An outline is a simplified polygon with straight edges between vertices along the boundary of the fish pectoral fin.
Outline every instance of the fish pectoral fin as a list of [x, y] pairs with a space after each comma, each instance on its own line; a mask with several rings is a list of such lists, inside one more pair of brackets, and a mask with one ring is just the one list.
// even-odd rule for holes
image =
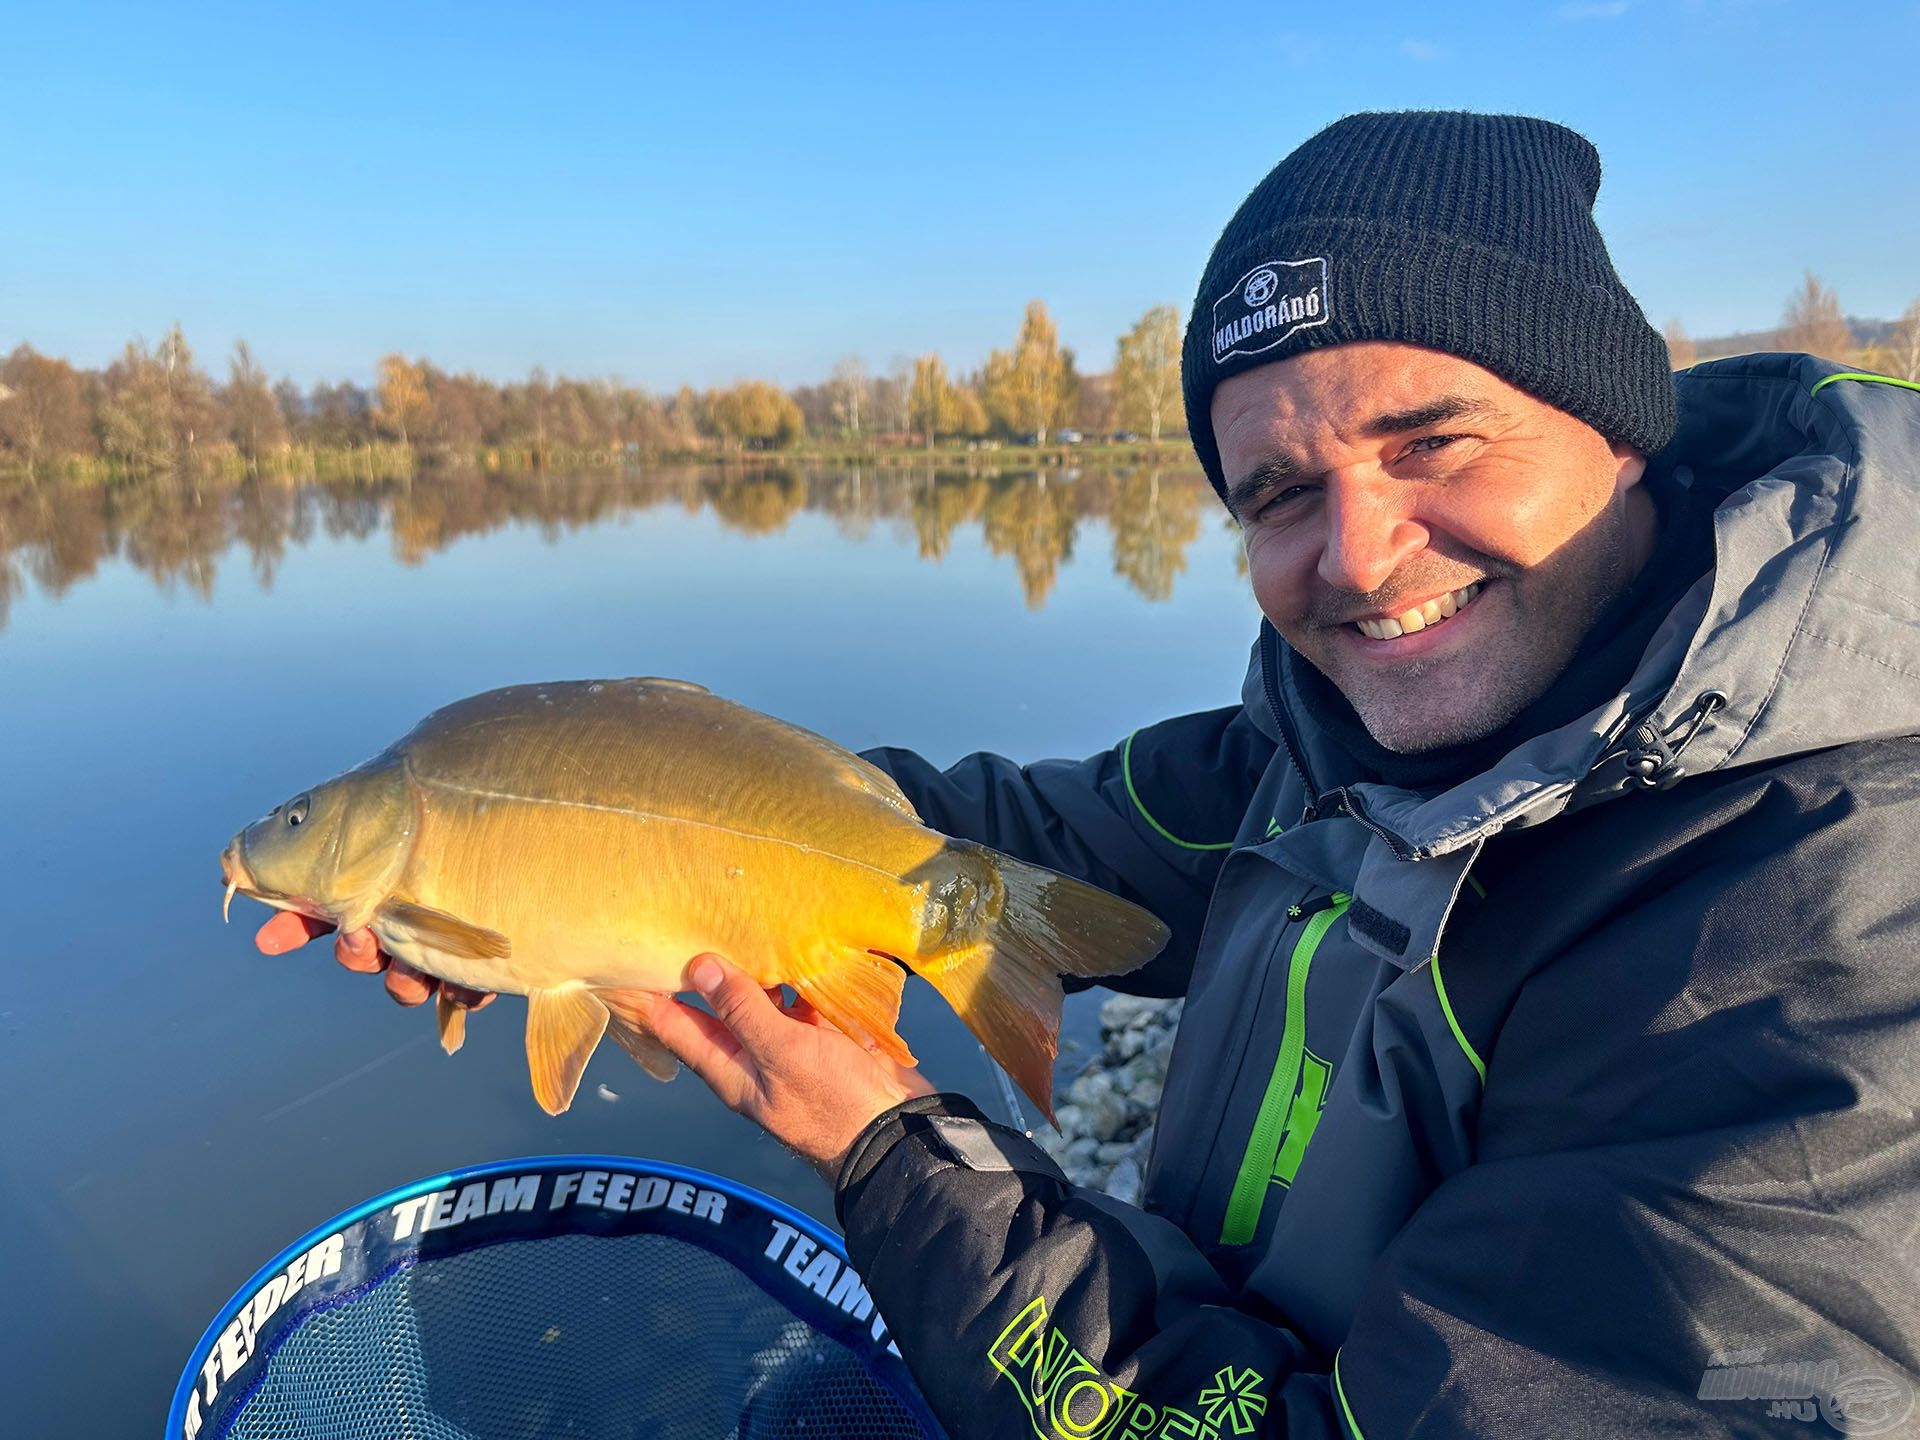
[[899, 1064], [911, 1067], [918, 1063], [896, 1031], [906, 973], [893, 961], [864, 950], [839, 949], [828, 952], [813, 970], [789, 976], [787, 982], [830, 1023], [857, 1042], [868, 1044]]
[[436, 996], [436, 1018], [440, 1046], [446, 1054], [453, 1055], [463, 1047], [465, 1035], [466, 1007], [454, 1003], [442, 989]]
[[582, 988], [533, 991], [530, 995], [526, 1039], [530, 1073], [536, 1098], [546, 1112], [556, 1116], [569, 1108], [589, 1059], [609, 1025], [608, 1007], [591, 991]]
[[471, 924], [443, 911], [406, 901], [390, 899], [379, 907], [375, 918], [383, 927], [403, 930], [419, 943], [444, 955], [465, 959], [505, 959], [511, 956], [511, 943], [506, 936], [495, 931]]
[[[616, 1005], [612, 1007], [608, 1032], [611, 1038], [650, 1076], [662, 1082], [672, 1081], [679, 1073], [681, 1061], [647, 1029]], [[619, 997], [620, 992], [611, 991], [606, 993]]]

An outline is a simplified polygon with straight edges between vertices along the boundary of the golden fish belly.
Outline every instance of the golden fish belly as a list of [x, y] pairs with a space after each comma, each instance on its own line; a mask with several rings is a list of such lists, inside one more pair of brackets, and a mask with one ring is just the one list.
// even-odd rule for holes
[[850, 949], [910, 955], [919, 940], [924, 888], [898, 878], [941, 848], [941, 838], [889, 808], [843, 791], [843, 818], [828, 813], [797, 835], [790, 810], [778, 827], [753, 814], [707, 818], [510, 797], [436, 783], [423, 788], [418, 842], [399, 890], [410, 899], [508, 937], [512, 952], [506, 959], [422, 956], [432, 974], [477, 988], [519, 993], [577, 983], [598, 987], [679, 991], [686, 962], [704, 950], [722, 953], [765, 985], [778, 983]]

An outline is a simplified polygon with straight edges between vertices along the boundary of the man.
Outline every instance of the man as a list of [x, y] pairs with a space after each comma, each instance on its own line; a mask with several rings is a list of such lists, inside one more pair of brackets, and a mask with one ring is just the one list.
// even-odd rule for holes
[[1584, 138], [1538, 119], [1400, 113], [1343, 119], [1282, 160], [1230, 220], [1206, 268], [1190, 322], [1183, 376], [1196, 451], [1241, 526], [1264, 624], [1240, 706], [1163, 723], [1080, 765], [972, 757], [942, 774], [904, 751], [877, 752], [930, 824], [1100, 883], [1157, 911], [1176, 938], [1128, 987], [1188, 996], [1140, 1210], [1068, 1184], [1038, 1146], [771, 999], [714, 956], [689, 968], [714, 1016], [660, 998], [634, 1010], [729, 1102], [814, 1161], [833, 1182], [850, 1249], [933, 1406], [955, 1437], [1076, 1437], [1919, 1433], [1920, 1331], [1920, 575], [1920, 395], [1799, 356], [1754, 356], [1669, 375], [1664, 347], [1616, 276], [1591, 217], [1600, 163]]

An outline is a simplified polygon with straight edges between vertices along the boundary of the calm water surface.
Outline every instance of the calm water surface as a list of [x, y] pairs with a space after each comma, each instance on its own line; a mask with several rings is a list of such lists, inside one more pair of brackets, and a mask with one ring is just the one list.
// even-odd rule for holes
[[[530, 1096], [517, 998], [475, 1017], [457, 1058], [438, 1052], [430, 1013], [390, 1005], [377, 982], [337, 969], [323, 947], [268, 960], [249, 943], [265, 907], [237, 899], [233, 927], [220, 926], [216, 854], [230, 833], [288, 795], [375, 752], [440, 704], [499, 684], [654, 673], [689, 678], [856, 748], [899, 743], [944, 764], [981, 747], [1026, 759], [1092, 753], [1153, 719], [1235, 701], [1256, 618], [1222, 512], [1198, 475], [1141, 471], [999, 475], [709, 470], [572, 476], [423, 476], [320, 487], [267, 484], [0, 491], [0, 1265], [8, 1434], [154, 1434], [190, 1345], [230, 1293], [275, 1250], [334, 1212], [392, 1185], [460, 1164], [535, 1153], [599, 1150], [708, 1167], [830, 1217], [830, 1196], [811, 1171], [722, 1107], [690, 1076], [663, 1087], [604, 1045], [568, 1115], [546, 1118]], [[979, 1046], [923, 984], [914, 983], [901, 1025], [935, 1082], [1005, 1110]], [[1068, 1034], [1091, 1038], [1091, 996], [1070, 1006]]]

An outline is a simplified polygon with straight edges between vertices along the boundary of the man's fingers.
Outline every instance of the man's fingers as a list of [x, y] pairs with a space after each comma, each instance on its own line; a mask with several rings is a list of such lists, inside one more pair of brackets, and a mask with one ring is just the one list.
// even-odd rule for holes
[[742, 1111], [758, 1096], [758, 1074], [737, 1039], [719, 1020], [662, 994], [633, 991], [600, 991], [602, 997], [620, 1018], [652, 1035], [706, 1083], [729, 1108]]
[[421, 1004], [433, 994], [438, 982], [396, 958], [391, 962], [387, 970], [385, 983], [388, 993], [399, 1005], [410, 1006]]
[[277, 913], [259, 928], [255, 936], [256, 947], [265, 954], [278, 955], [297, 948], [334, 928], [328, 923], [289, 911], [282, 911]]
[[687, 977], [692, 986], [701, 993], [722, 1023], [750, 1052], [758, 1049], [778, 1034], [773, 1028], [781, 1018], [777, 1000], [770, 998], [768, 992], [719, 956], [707, 954], [696, 957], [688, 968]]
[[336, 961], [349, 970], [359, 973], [377, 973], [387, 967], [389, 958], [379, 950], [377, 941], [369, 928], [341, 932], [336, 938], [334, 948]]

